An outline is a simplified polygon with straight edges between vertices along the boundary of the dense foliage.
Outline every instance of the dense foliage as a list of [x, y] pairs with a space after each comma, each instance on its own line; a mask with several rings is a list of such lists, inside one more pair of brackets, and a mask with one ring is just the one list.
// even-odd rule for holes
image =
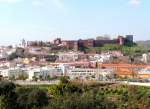
[[13, 83], [5, 82], [1, 82], [0, 85], [0, 109], [150, 109], [150, 88], [146, 87], [131, 86], [114, 84], [91, 83], [90, 84], [84, 83], [71, 82], [63, 83], [61, 82], [60, 84], [51, 86], [22, 86], [14, 85]]
[[150, 51], [150, 49], [148, 48], [146, 48], [142, 46], [132, 46], [132, 47], [120, 45], [112, 44], [108, 44], [104, 45], [103, 47], [100, 47], [90, 48], [86, 49], [87, 54], [89, 52], [93, 52], [94, 51], [98, 53], [104, 52], [115, 51], [121, 51], [124, 55], [129, 56], [138, 56], [144, 53], [146, 53]]
[[32, 88], [27, 88], [19, 86], [14, 85], [13, 83], [5, 82], [1, 82], [0, 85], [0, 109], [30, 109], [34, 108], [36, 109], [40, 109], [48, 104], [49, 97], [48, 97], [46, 92], [44, 90]]

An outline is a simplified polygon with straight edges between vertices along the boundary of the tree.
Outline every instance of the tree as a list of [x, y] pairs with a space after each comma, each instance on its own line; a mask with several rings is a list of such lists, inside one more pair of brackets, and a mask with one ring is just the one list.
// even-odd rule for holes
[[8, 60], [13, 60], [18, 57], [16, 53], [15, 52], [13, 53], [8, 56]]
[[60, 83], [60, 84], [52, 86], [48, 88], [48, 92], [50, 95], [57, 96], [62, 96], [66, 94], [80, 93], [82, 92], [82, 89], [75, 85], [71, 83], [63, 84], [65, 83]]
[[56, 76], [51, 77], [49, 74], [46, 78], [48, 81], [55, 80], [59, 78]]
[[1, 89], [0, 95], [5, 95], [8, 96], [6, 95], [14, 91], [15, 87], [16, 88], [15, 84], [12, 84], [14, 83], [3, 81], [5, 82], [0, 82], [0, 91]]
[[24, 58], [25, 56], [24, 52], [26, 51], [22, 48], [19, 48], [19, 46], [16, 50], [16, 55], [19, 57]]
[[16, 80], [15, 76], [13, 75], [9, 77], [9, 80], [13, 81]]
[[32, 77], [33, 81], [37, 81], [39, 79], [35, 76]]
[[4, 96], [0, 96], [0, 109], [6, 109], [5, 107], [5, 103], [4, 100], [5, 102], [5, 97]]
[[[133, 65], [134, 61], [134, 57], [132, 55], [130, 58], [131, 63], [131, 67]], [[134, 68], [131, 68], [132, 72], [133, 79], [135, 76], [133, 69]]]
[[20, 75], [19, 75], [17, 79], [20, 80], [25, 80], [29, 77], [26, 75], [22, 74]]
[[4, 80], [3, 79], [3, 76], [1, 74], [0, 76], [0, 81]]
[[38, 88], [33, 88], [29, 87], [31, 88], [27, 87], [29, 88], [25, 87], [18, 87], [16, 90], [16, 92], [18, 95], [17, 101], [19, 109], [34, 109], [32, 108], [37, 109], [43, 109], [43, 107], [47, 105], [49, 100], [49, 98], [46, 92], [46, 91], [43, 90]]
[[95, 93], [92, 93], [89, 92], [85, 93], [80, 95], [80, 94], [73, 93], [75, 94], [66, 95], [57, 97], [51, 100], [48, 107], [45, 109], [115, 109], [117, 108], [115, 103], [102, 97], [103, 96], [99, 96], [97, 97]]
[[33, 90], [29, 93], [28, 98], [28, 103], [30, 106], [31, 107], [41, 108], [42, 107], [48, 104], [49, 97], [47, 96], [46, 92], [43, 92], [45, 91], [38, 89], [34, 89], [36, 90]]
[[43, 81], [44, 79], [42, 75], [40, 75], [39, 78], [40, 81]]
[[61, 77], [60, 78], [60, 82], [65, 84], [69, 83], [69, 77], [65, 76]]
[[1, 104], [0, 105], [4, 107], [1, 109], [16, 109], [17, 108], [17, 104], [16, 99], [17, 99], [17, 95], [15, 91], [16, 86], [14, 86], [16, 85], [10, 82], [1, 82], [0, 85], [0, 93], [1, 99], [0, 97], [1, 101]]

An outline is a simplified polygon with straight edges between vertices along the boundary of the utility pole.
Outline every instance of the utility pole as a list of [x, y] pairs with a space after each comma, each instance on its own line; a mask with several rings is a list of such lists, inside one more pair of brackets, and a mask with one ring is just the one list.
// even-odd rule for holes
[[131, 65], [132, 74], [133, 78], [135, 77], [133, 69], [133, 65], [134, 59], [133, 57], [130, 57]]

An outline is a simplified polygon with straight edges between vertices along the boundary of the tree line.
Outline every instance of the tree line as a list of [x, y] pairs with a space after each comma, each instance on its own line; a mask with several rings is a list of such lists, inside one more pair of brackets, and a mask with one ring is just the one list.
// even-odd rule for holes
[[48, 86], [22, 86], [16, 85], [10, 82], [4, 81], [0, 82], [0, 109], [149, 109], [150, 107], [150, 88], [146, 87], [131, 86], [114, 84], [94, 83], [96, 82], [90, 83], [72, 82], [68, 81], [66, 78], [62, 78], [60, 84], [56, 85]]

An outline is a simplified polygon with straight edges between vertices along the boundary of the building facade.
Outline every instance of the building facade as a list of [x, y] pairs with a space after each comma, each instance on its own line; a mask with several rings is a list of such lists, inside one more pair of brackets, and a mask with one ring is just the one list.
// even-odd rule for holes
[[121, 36], [117, 36], [119, 37], [115, 39], [104, 38], [100, 38], [102, 37], [95, 39], [97, 40], [93, 39], [89, 39], [81, 40], [83, 39], [77, 40], [65, 40], [63, 41], [59, 38], [58, 38], [54, 40], [54, 44], [57, 45], [61, 44], [67, 48], [70, 49], [78, 50], [80, 48], [86, 48], [97, 47], [101, 47], [105, 45], [106, 44], [114, 44], [123, 45], [128, 44], [128, 45], [133, 43], [133, 35], [126, 35], [126, 37]]

